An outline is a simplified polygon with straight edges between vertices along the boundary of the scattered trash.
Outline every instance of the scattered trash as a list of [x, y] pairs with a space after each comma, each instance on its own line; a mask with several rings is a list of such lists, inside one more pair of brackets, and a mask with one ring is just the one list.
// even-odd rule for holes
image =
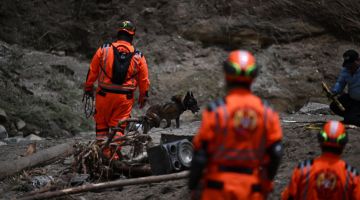
[[296, 123], [298, 121], [290, 120], [282, 120], [282, 122], [287, 123]]

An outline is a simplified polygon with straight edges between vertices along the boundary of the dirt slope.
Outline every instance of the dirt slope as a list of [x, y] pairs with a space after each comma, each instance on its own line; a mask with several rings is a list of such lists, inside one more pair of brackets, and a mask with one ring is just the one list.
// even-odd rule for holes
[[[316, 1], [312, 2], [302, 1], [289, 2], [284, 0], [270, 1], [238, 1], [212, 0], [203, 2], [182, 0], [178, 1], [99, 1], [83, 1], [67, 0], [58, 2], [54, 1], [15, 1], [5, 0], [0, 3], [1, 23], [0, 37], [7, 42], [20, 44], [27, 47], [32, 47], [46, 51], [58, 51], [84, 58], [90, 58], [96, 49], [106, 40], [111, 40], [116, 33], [117, 24], [123, 19], [133, 20], [137, 26], [136, 45], [147, 57], [151, 73], [152, 87], [151, 95], [154, 103], [168, 98], [166, 94], [179, 93], [192, 88], [198, 94], [202, 103], [219, 94], [218, 89], [222, 88], [221, 63], [229, 49], [240, 48], [249, 49], [260, 55], [259, 62], [264, 68], [265, 80], [262, 84], [271, 87], [265, 91], [259, 88], [259, 94], [266, 98], [270, 98], [277, 108], [283, 111], [293, 111], [300, 107], [311, 95], [319, 97], [317, 87], [307, 85], [303, 88], [303, 83], [316, 82], [324, 77], [317, 75], [316, 70], [330, 75], [326, 77], [332, 83], [339, 69], [340, 56], [345, 48], [343, 45], [355, 47], [358, 29], [355, 23], [359, 17], [357, 10], [358, 3], [349, 0], [343, 1]], [[294, 77], [299, 64], [303, 66], [300, 73], [305, 73], [305, 76]], [[350, 43], [340, 42], [329, 34], [346, 40]], [[293, 55], [294, 59], [287, 59], [289, 48]], [[283, 103], [291, 100], [292, 104]]]

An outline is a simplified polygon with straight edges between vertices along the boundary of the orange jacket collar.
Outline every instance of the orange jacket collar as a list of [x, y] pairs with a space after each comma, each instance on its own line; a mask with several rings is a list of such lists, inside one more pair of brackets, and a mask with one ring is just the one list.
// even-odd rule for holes
[[131, 52], [134, 52], [134, 46], [130, 43], [126, 41], [122, 40], [118, 40], [112, 44], [116, 47], [120, 45], [126, 46]]
[[340, 155], [335, 154], [333, 153], [327, 152], [323, 152], [320, 156], [321, 158], [332, 159], [340, 159]]
[[237, 94], [249, 94], [253, 93], [249, 90], [244, 88], [233, 88], [228, 91], [228, 95]]

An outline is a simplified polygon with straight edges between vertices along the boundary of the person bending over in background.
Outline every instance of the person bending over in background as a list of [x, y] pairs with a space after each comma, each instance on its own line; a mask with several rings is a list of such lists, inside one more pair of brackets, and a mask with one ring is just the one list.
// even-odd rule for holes
[[[344, 117], [344, 124], [351, 124], [355, 125], [360, 126], [360, 72], [359, 68], [360, 64], [359, 54], [354, 50], [347, 50], [343, 55], [344, 60], [343, 67], [337, 80], [335, 84], [331, 90], [334, 95], [340, 95], [338, 99], [345, 109], [345, 112], [339, 109], [335, 102], [330, 103], [330, 109], [336, 114], [340, 116]], [[344, 89], [346, 85], [348, 88], [348, 93], [341, 94]]]

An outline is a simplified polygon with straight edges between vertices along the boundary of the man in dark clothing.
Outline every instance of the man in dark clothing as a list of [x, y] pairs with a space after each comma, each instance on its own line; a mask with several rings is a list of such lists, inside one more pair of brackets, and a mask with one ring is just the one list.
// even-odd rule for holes
[[[343, 104], [345, 111], [340, 110], [333, 101], [330, 105], [330, 109], [336, 114], [344, 117], [344, 123], [348, 124], [352, 124], [360, 126], [360, 69], [359, 71], [360, 61], [359, 54], [354, 50], [347, 50], [343, 55], [344, 60], [342, 69], [336, 83], [331, 90], [334, 95], [342, 94], [338, 98], [341, 104]], [[349, 92], [341, 94], [346, 86], [347, 86]]]

